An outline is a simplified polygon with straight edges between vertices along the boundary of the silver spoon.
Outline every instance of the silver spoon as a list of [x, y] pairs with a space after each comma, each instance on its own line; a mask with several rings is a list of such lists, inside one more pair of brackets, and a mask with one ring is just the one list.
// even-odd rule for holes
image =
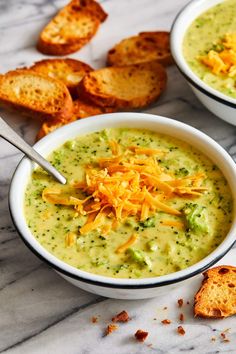
[[66, 184], [66, 178], [55, 168], [45, 159], [35, 150], [22, 139], [0, 116], [0, 136], [20, 150], [32, 160], [36, 162], [39, 165], [51, 175], [59, 182], [63, 184]]

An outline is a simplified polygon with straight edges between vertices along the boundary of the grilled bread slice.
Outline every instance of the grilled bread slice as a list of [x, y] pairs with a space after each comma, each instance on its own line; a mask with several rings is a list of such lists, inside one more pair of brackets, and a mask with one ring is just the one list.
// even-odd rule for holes
[[93, 0], [72, 0], [69, 4], [59, 11], [55, 17], [48, 23], [41, 33], [37, 46], [37, 49], [44, 54], [59, 55], [65, 55], [77, 51], [88, 42], [94, 36], [98, 29], [101, 22], [102, 22], [106, 19], [107, 15], [99, 4]]
[[204, 279], [201, 287], [195, 296], [194, 312], [196, 317], [197, 316], [208, 318], [221, 318], [230, 316], [236, 314], [236, 267], [223, 265], [210, 269], [203, 273]]
[[78, 60], [67, 58], [61, 59], [47, 59], [36, 62], [33, 66], [32, 65], [29, 69], [55, 79], [61, 80], [67, 87], [72, 95], [72, 96], [76, 96], [76, 89], [78, 84], [85, 75], [93, 70], [89, 65], [85, 63]]
[[78, 99], [77, 99], [73, 101], [74, 109], [73, 108], [73, 113], [70, 118], [66, 121], [56, 121], [46, 120], [42, 125], [37, 135], [36, 140], [38, 140], [42, 138], [49, 133], [64, 125], [72, 122], [79, 119], [85, 118], [96, 115], [107, 113], [111, 113], [117, 110], [113, 109], [115, 108], [107, 107], [101, 107], [91, 103]]
[[107, 60], [107, 64], [111, 66], [117, 66], [130, 65], [145, 62], [156, 60], [165, 66], [173, 64], [173, 60], [170, 51], [169, 36], [169, 32], [142, 32], [135, 36], [131, 37], [123, 40], [112, 48], [108, 53]]
[[6, 107], [15, 109], [28, 116], [35, 116], [43, 118], [61, 120], [65, 120], [72, 115], [73, 103], [68, 90], [62, 82], [42, 75], [29, 70], [17, 70], [15, 71], [11, 71], [0, 77], [0, 104]]
[[90, 73], [83, 78], [78, 87], [79, 92], [81, 96], [91, 101], [100, 106], [120, 108], [136, 108], [145, 106], [156, 100], [165, 88], [167, 80], [167, 76], [164, 68], [158, 62], [154, 61], [152, 62], [120, 67], [111, 67], [98, 70]]

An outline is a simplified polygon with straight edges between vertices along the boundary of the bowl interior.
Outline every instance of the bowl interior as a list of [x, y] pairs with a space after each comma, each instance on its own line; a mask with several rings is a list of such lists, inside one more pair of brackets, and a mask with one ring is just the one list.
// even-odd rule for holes
[[230, 102], [236, 109], [236, 99], [228, 96], [220, 92], [209, 86], [196, 75], [191, 69], [185, 60], [183, 53], [183, 42], [185, 34], [192, 22], [200, 15], [209, 9], [220, 3], [225, 0], [193, 0], [185, 6], [179, 13], [174, 21], [171, 31], [171, 37], [170, 41], [171, 49], [172, 54], [177, 65], [180, 70], [184, 75], [193, 85], [204, 89], [205, 91], [210, 93], [212, 97], [218, 97], [222, 103], [226, 102]]
[[[37, 151], [46, 157], [55, 149], [70, 139], [107, 128], [119, 128], [117, 127], [147, 129], [172, 136], [185, 141], [199, 149], [202, 153], [207, 155], [223, 172], [230, 186], [234, 201], [234, 209], [236, 205], [236, 170], [234, 162], [224, 149], [212, 139], [198, 130], [180, 122], [163, 117], [153, 115], [138, 113], [113, 113], [89, 118], [72, 123], [59, 129], [45, 137], [34, 146]], [[236, 218], [234, 218], [230, 231], [224, 241], [208, 256], [196, 264], [183, 270], [163, 276], [151, 278], [135, 279], [122, 279], [105, 277], [89, 273], [75, 268], [61, 261], [43, 248], [31, 233], [27, 225], [24, 215], [24, 196], [26, 187], [35, 164], [31, 162], [28, 158], [23, 158], [16, 170], [12, 180], [9, 196], [9, 205], [11, 214], [15, 225], [24, 242], [40, 257], [46, 261], [56, 269], [72, 277], [82, 279], [86, 279], [99, 284], [112, 284], [116, 286], [161, 284], [173, 282], [187, 278], [201, 271], [215, 262], [225, 254], [232, 245], [235, 239], [234, 233], [236, 230]]]

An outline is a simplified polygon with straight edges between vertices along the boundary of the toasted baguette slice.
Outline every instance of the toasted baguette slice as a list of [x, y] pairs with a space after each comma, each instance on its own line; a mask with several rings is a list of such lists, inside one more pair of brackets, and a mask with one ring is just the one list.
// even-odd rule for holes
[[4, 105], [7, 108], [11, 108], [16, 109], [22, 113], [31, 116], [37, 116], [43, 118], [62, 120], [64, 120], [71, 116], [73, 108], [73, 103], [68, 90], [62, 82], [42, 75], [29, 70], [17, 70], [15, 71], [11, 71], [0, 77], [0, 104]]
[[72, 95], [75, 96], [77, 91], [76, 89], [79, 82], [80, 82], [84, 75], [94, 70], [87, 64], [78, 60], [66, 58], [64, 59], [47, 59], [36, 62], [33, 66], [32, 65], [29, 69], [50, 77], [60, 80], [66, 85]]
[[118, 66], [129, 65], [151, 61], [156, 60], [163, 65], [167, 66], [172, 64], [173, 60], [170, 52], [169, 37], [169, 32], [142, 32], [135, 36], [131, 37], [123, 40], [112, 48], [108, 53], [107, 60], [107, 64], [111, 66]]
[[49, 133], [64, 125], [72, 122], [79, 119], [90, 117], [96, 115], [107, 113], [111, 113], [117, 110], [113, 109], [115, 108], [107, 107], [100, 107], [92, 103], [87, 102], [79, 99], [75, 99], [77, 100], [73, 101], [74, 107], [72, 116], [66, 121], [60, 122], [62, 121], [54, 121], [46, 120], [42, 125], [37, 135], [36, 140], [38, 140], [42, 138]]
[[99, 4], [93, 0], [72, 0], [69, 4], [59, 11], [57, 15], [51, 20], [41, 33], [37, 46], [37, 49], [44, 54], [59, 55], [64, 55], [75, 52], [87, 43], [94, 36], [98, 29], [101, 22], [102, 22], [106, 19], [107, 15]]
[[145, 106], [156, 100], [164, 89], [166, 85], [167, 77], [165, 69], [157, 62], [150, 62], [122, 67], [113, 67], [101, 69], [90, 73], [84, 77], [78, 87], [81, 96], [93, 101], [97, 105], [102, 106], [120, 108], [136, 108]]
[[63, 126], [76, 120], [74, 116], [72, 116], [66, 121], [48, 120], [46, 120], [44, 121], [40, 129], [37, 134], [36, 138], [36, 142], [37, 141], [41, 139], [48, 134], [59, 128]]
[[73, 114], [76, 119], [86, 118], [92, 116], [107, 113], [111, 113], [116, 111], [117, 110], [113, 107], [102, 107], [84, 100], [78, 99], [73, 101], [74, 107], [74, 109]]
[[201, 287], [195, 296], [194, 312], [196, 317], [197, 316], [208, 318], [221, 318], [230, 316], [236, 314], [236, 267], [223, 265], [210, 269], [203, 273], [204, 279]]

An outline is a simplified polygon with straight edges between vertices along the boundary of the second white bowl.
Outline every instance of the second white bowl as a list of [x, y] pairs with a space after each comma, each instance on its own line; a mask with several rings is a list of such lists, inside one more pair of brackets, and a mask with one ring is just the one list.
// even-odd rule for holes
[[183, 42], [186, 31], [192, 22], [201, 14], [222, 1], [223, 0], [193, 0], [183, 8], [177, 16], [172, 26], [171, 33], [171, 51], [174, 59], [180, 71], [186, 79], [197, 97], [210, 111], [220, 118], [236, 126], [236, 99], [230, 97], [210, 87], [197, 76], [191, 69], [184, 58], [183, 51]]

